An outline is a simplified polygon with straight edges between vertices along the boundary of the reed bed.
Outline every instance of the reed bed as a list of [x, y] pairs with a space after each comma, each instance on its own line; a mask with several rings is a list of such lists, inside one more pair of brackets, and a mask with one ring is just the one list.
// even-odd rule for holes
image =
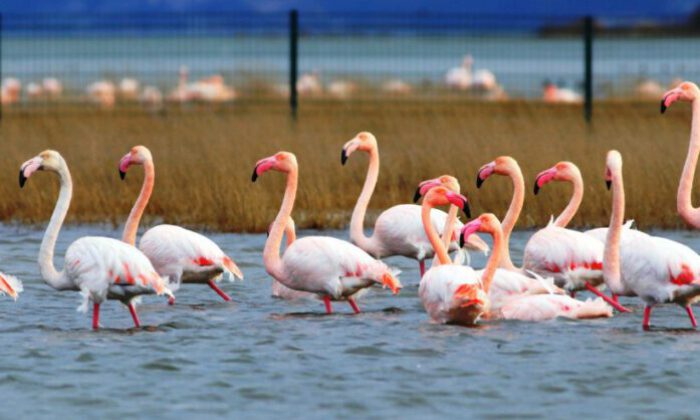
[[75, 223], [105, 222], [118, 225], [124, 221], [142, 183], [142, 170], [134, 166], [123, 183], [117, 175], [117, 161], [135, 144], [145, 144], [152, 150], [156, 164], [156, 188], [143, 223], [169, 222], [208, 230], [262, 232], [275, 217], [285, 184], [282, 174], [266, 173], [254, 185], [249, 178], [256, 161], [281, 149], [296, 153], [300, 167], [299, 193], [294, 215], [300, 228], [345, 228], [366, 173], [367, 157], [357, 152], [344, 167], [339, 160], [341, 146], [361, 130], [372, 131], [378, 138], [382, 163], [379, 183], [371, 204], [370, 217], [395, 204], [410, 202], [418, 181], [446, 173], [457, 176], [470, 199], [473, 213], [491, 211], [502, 217], [511, 197], [511, 183], [503, 177], [493, 177], [478, 191], [474, 185], [477, 168], [502, 154], [515, 156], [525, 173], [528, 194], [518, 228], [540, 227], [563, 208], [569, 198], [570, 186], [550, 184], [536, 198], [531, 191], [535, 174], [561, 160], [571, 160], [580, 166], [586, 183], [584, 202], [572, 224], [579, 227], [605, 225], [608, 221], [610, 198], [603, 181], [605, 151], [615, 147], [623, 153], [628, 215], [642, 227], [676, 228], [685, 226], [676, 213], [675, 193], [687, 146], [690, 123], [689, 107], [679, 103], [665, 115], [660, 115], [656, 102], [608, 102], [596, 104], [593, 125], [584, 124], [581, 107], [522, 102], [491, 103], [456, 101], [408, 101], [353, 102], [319, 101], [302, 105], [297, 122], [292, 121], [282, 103], [241, 103], [219, 108], [175, 109], [157, 115], [131, 110], [98, 111], [85, 108], [40, 112], [6, 111], [0, 124], [1, 151], [0, 156], [0, 221], [38, 223], [49, 219], [58, 188], [55, 176], [34, 176], [21, 191], [16, 181], [20, 163], [51, 147], [63, 153], [73, 173], [75, 192], [68, 220]]

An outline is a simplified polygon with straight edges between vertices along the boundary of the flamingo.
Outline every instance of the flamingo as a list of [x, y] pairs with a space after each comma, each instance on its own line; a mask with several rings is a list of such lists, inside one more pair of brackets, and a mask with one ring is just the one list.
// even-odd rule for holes
[[604, 267], [605, 281], [614, 293], [621, 295], [637, 295], [645, 302], [645, 307], [642, 326], [647, 331], [650, 326], [650, 317], [653, 306], [663, 303], [675, 303], [685, 308], [694, 329], [697, 325], [691, 305], [700, 299], [700, 256], [687, 246], [664, 238], [654, 237], [635, 230], [623, 230], [622, 223], [624, 216], [625, 201], [622, 168], [622, 158], [618, 151], [612, 150], [607, 154], [605, 179], [608, 188], [612, 188], [613, 200], [613, 209], [605, 244]]
[[116, 96], [115, 98], [116, 88], [113, 82], [106, 80], [102, 80], [90, 84], [87, 88], [87, 93], [90, 100], [104, 109], [110, 109], [114, 107]]
[[0, 88], [0, 102], [4, 105], [8, 105], [19, 102], [21, 94], [21, 90], [22, 86], [20, 80], [11, 77], [3, 79]]
[[374, 284], [379, 284], [390, 288], [395, 295], [402, 286], [385, 264], [373, 258], [363, 250], [345, 241], [330, 237], [310, 236], [295, 240], [285, 251], [281, 259], [279, 253], [285, 226], [292, 212], [296, 195], [298, 175], [298, 167], [295, 155], [288, 152], [279, 152], [256, 163], [251, 179], [254, 183], [259, 176], [268, 171], [273, 170], [287, 174], [287, 184], [281, 208], [273, 224], [264, 249], [263, 258], [266, 270], [273, 278], [291, 289], [309, 292], [318, 295], [324, 302], [327, 314], [332, 313], [331, 301], [347, 300], [355, 313], [361, 312], [354, 299], [357, 292]]
[[187, 66], [181, 66], [179, 70], [179, 75], [178, 84], [176, 88], [168, 94], [168, 100], [176, 102], [183, 103], [190, 101], [192, 99], [189, 90], [189, 86], [188, 82], [189, 72]]
[[[274, 279], [272, 281], [272, 297], [288, 300], [298, 300], [308, 298], [317, 297], [313, 293], [306, 292], [292, 289], [287, 287], [278, 281]], [[285, 225], [284, 232], [286, 239], [286, 246], [287, 248], [296, 240], [295, 223], [293, 219], [289, 217]], [[268, 230], [268, 236], [272, 226], [271, 224]]]
[[677, 191], [677, 209], [682, 219], [695, 228], [700, 228], [700, 208], [693, 207], [692, 202], [692, 192], [693, 182], [700, 152], [700, 101], [695, 100], [700, 96], [700, 90], [695, 83], [686, 81], [679, 84], [676, 88], [672, 89], [665, 93], [661, 102], [660, 109], [662, 114], [676, 101], [690, 102], [692, 109], [692, 119], [688, 151]]
[[565, 87], [560, 87], [551, 82], [548, 81], [544, 83], [543, 90], [543, 94], [542, 98], [544, 102], [555, 103], [581, 103], [583, 100], [581, 95], [573, 90]]
[[63, 85], [58, 79], [53, 77], [44, 78], [42, 82], [42, 86], [45, 92], [46, 92], [50, 99], [58, 99], [61, 95], [63, 91]]
[[[232, 275], [243, 280], [243, 274], [232, 259], [225, 254], [213, 241], [198, 233], [173, 225], [163, 224], [153, 227], [144, 233], [140, 242], [140, 249], [149, 259], [159, 274], [169, 279], [171, 292], [177, 291], [182, 283], [206, 284], [212, 289], [226, 302], [232, 299], [216, 284], [225, 272], [230, 279]], [[133, 165], [143, 165], [145, 174], [142, 188], [126, 222], [123, 233], [123, 242], [134, 246], [139, 223], [153, 191], [155, 176], [154, 162], [150, 150], [144, 146], [135, 146], [121, 158], [119, 165], [120, 177], [124, 180], [129, 167]], [[174, 299], [171, 295], [170, 304], [174, 304]]]
[[470, 88], [472, 84], [472, 71], [473, 59], [471, 55], [466, 55], [463, 59], [461, 67], [456, 67], [449, 69], [445, 76], [445, 82], [448, 87], [460, 90], [466, 90]]
[[0, 272], [0, 295], [6, 294], [13, 298], [16, 301], [19, 295], [23, 290], [23, 285], [21, 281], [15, 277], [4, 273]]
[[[363, 223], [368, 205], [375, 188], [379, 172], [379, 155], [377, 143], [375, 136], [368, 132], [360, 132], [351, 140], [344, 144], [341, 154], [341, 163], [345, 164], [350, 155], [357, 150], [369, 154], [369, 165], [365, 182], [361, 193], [354, 208], [350, 225], [350, 237], [352, 242], [376, 258], [382, 258], [395, 255], [399, 255], [419, 260], [421, 278], [425, 272], [425, 260], [434, 257], [434, 251], [422, 227], [421, 216], [421, 207], [413, 204], [396, 205], [382, 212], [375, 223], [374, 231], [371, 237], [364, 236]], [[446, 225], [449, 216], [444, 212], [436, 210], [430, 213], [437, 230]], [[488, 246], [475, 235], [469, 240], [468, 249], [488, 250]], [[461, 228], [461, 224], [456, 219], [456, 209], [453, 214], [457, 228]], [[451, 251], [459, 249], [454, 241], [450, 246]], [[457, 190], [452, 190], [458, 192], [460, 187], [456, 184]], [[414, 201], [419, 197], [418, 193]]]
[[123, 78], [120, 82], [118, 86], [119, 93], [122, 98], [126, 100], [136, 100], [138, 96], [140, 88], [140, 82], [133, 78]]
[[73, 242], [66, 251], [64, 269], [60, 272], [54, 267], [53, 258], [56, 241], [69, 207], [72, 195], [72, 179], [66, 162], [57, 151], [47, 150], [22, 164], [19, 175], [19, 183], [22, 188], [29, 177], [38, 171], [43, 170], [57, 173], [60, 181], [60, 193], [54, 210], [40, 247], [38, 262], [42, 277], [47, 284], [59, 291], [69, 290], [81, 292], [84, 299], [80, 309], [86, 311], [89, 301], [93, 302], [93, 329], [99, 329], [99, 311], [101, 303], [106, 299], [118, 300], [128, 307], [136, 327], [141, 326], [134, 304], [134, 298], [150, 293], [173, 295], [167, 286], [167, 280], [160, 277], [146, 256], [133, 246], [111, 238], [101, 237], [83, 237]]
[[495, 249], [490, 258], [483, 276], [479, 276], [471, 267], [454, 264], [450, 261], [446, 248], [434, 226], [431, 214], [433, 206], [453, 204], [468, 214], [467, 198], [444, 187], [440, 186], [431, 189], [426, 193], [421, 208], [421, 216], [426, 234], [435, 250], [438, 264], [425, 272], [421, 279], [418, 293], [426, 311], [433, 322], [445, 324], [449, 323], [468, 326], [475, 325], [483, 314], [488, 312], [489, 304], [488, 292], [493, 274], [500, 256]]

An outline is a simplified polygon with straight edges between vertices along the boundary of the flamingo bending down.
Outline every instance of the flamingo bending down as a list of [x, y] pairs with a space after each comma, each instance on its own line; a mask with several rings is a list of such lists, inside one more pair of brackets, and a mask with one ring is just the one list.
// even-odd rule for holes
[[[341, 163], [345, 164], [350, 155], [357, 150], [369, 154], [369, 165], [365, 182], [352, 214], [350, 226], [350, 237], [352, 242], [376, 258], [382, 258], [395, 255], [400, 255], [418, 260], [420, 265], [421, 278], [425, 272], [425, 260], [434, 257], [434, 250], [422, 226], [421, 215], [421, 207], [413, 204], [396, 205], [382, 212], [376, 221], [372, 237], [365, 236], [363, 226], [365, 215], [378, 178], [380, 162], [376, 138], [370, 132], [361, 132], [344, 145], [341, 154]], [[431, 212], [431, 218], [437, 230], [442, 230], [448, 219], [448, 214], [437, 209]], [[474, 234], [469, 240], [468, 249], [488, 250], [488, 246]], [[449, 250], [455, 252], [458, 248], [456, 241], [451, 241]], [[455, 220], [455, 228], [459, 229], [462, 225], [459, 221]], [[456, 219], [456, 208], [453, 215]]]
[[613, 292], [622, 295], [638, 295], [646, 304], [644, 312], [643, 329], [649, 329], [651, 311], [654, 305], [662, 303], [675, 303], [685, 308], [693, 327], [697, 324], [690, 304], [700, 300], [700, 256], [687, 246], [664, 238], [654, 237], [632, 229], [623, 230], [624, 208], [625, 204], [621, 154], [613, 149], [607, 154], [605, 178], [607, 185], [612, 187], [613, 195], [613, 210], [606, 239], [604, 262], [604, 274], [606, 282]]
[[[150, 260], [159, 274], [169, 278], [171, 291], [177, 291], [182, 283], [206, 284], [218, 294], [224, 301], [231, 301], [230, 297], [217, 286], [216, 282], [222, 278], [225, 272], [229, 278], [235, 276], [243, 280], [243, 274], [231, 258], [226, 255], [214, 242], [202, 235], [178, 226], [163, 224], [152, 228], [143, 234], [140, 243], [140, 249]], [[120, 176], [123, 180], [129, 167], [133, 165], [143, 165], [145, 174], [142, 188], [126, 222], [123, 234], [123, 241], [131, 245], [135, 245], [138, 226], [152, 193], [155, 179], [155, 169], [151, 152], [144, 146], [135, 146], [120, 160], [119, 167]], [[174, 304], [172, 296], [169, 303]]]
[[281, 208], [273, 224], [265, 246], [263, 257], [266, 270], [273, 278], [291, 289], [315, 293], [324, 301], [327, 314], [332, 312], [331, 301], [347, 300], [356, 313], [361, 312], [354, 299], [356, 293], [375, 284], [379, 284], [390, 288], [395, 295], [402, 286], [388, 267], [359, 248], [345, 241], [329, 237], [312, 236], [299, 239], [291, 243], [281, 258], [279, 254], [284, 230], [293, 208], [296, 195], [298, 176], [298, 167], [296, 158], [292, 153], [279, 152], [274, 155], [257, 162], [251, 179], [254, 183], [260, 175], [270, 170], [278, 171], [287, 174], [287, 184]]
[[445, 324], [450, 323], [464, 325], [474, 325], [484, 313], [488, 312], [489, 304], [488, 292], [493, 274], [500, 257], [495, 249], [489, 260], [486, 271], [481, 277], [470, 267], [452, 264], [444, 244], [441, 240], [432, 222], [431, 211], [434, 206], [451, 204], [463, 209], [467, 213], [468, 206], [466, 197], [441, 186], [430, 189], [425, 195], [421, 209], [421, 216], [426, 234], [435, 250], [439, 265], [432, 267], [422, 276], [419, 287], [419, 296], [424, 307], [432, 321]]
[[66, 162], [57, 151], [47, 150], [21, 165], [19, 176], [19, 183], [22, 188], [27, 179], [39, 170], [51, 171], [58, 174], [60, 181], [60, 193], [54, 210], [40, 247], [39, 256], [39, 264], [42, 277], [47, 284], [60, 291], [66, 290], [79, 291], [85, 298], [81, 309], [86, 311], [89, 300], [93, 302], [93, 329], [99, 329], [99, 305], [106, 299], [119, 300], [128, 307], [136, 327], [141, 326], [132, 300], [137, 296], [154, 293], [172, 295], [167, 286], [167, 280], [160, 277], [147, 257], [135, 247], [111, 238], [99, 237], [83, 237], [72, 243], [66, 251], [64, 269], [60, 272], [54, 267], [53, 258], [56, 241], [69, 207], [72, 195], [72, 180]]
[[17, 300], [18, 296], [23, 290], [23, 285], [21, 281], [15, 277], [4, 273], [0, 272], [0, 295], [7, 294], [15, 300]]

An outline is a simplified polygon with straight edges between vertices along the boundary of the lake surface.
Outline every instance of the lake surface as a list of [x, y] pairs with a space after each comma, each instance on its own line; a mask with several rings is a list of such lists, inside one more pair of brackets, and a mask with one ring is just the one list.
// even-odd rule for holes
[[[3, 338], [0, 362], [0, 387], [4, 415], [38, 418], [74, 418], [88, 412], [103, 418], [144, 417], [352, 418], [383, 417], [424, 418], [428, 416], [489, 417], [587, 417], [603, 413], [608, 417], [696, 416], [700, 406], [697, 391], [700, 381], [695, 352], [700, 351], [700, 333], [691, 330], [683, 309], [672, 304], [654, 310], [652, 332], [641, 331], [641, 303], [635, 299], [622, 300], [636, 311], [609, 319], [580, 322], [560, 320], [542, 323], [492, 322], [477, 328], [431, 325], [417, 297], [418, 265], [412, 260], [393, 258], [387, 262], [400, 268], [404, 290], [396, 297], [378, 288], [359, 302], [364, 313], [354, 316], [347, 304], [335, 303], [336, 315], [324, 316], [322, 302], [290, 303], [270, 298], [270, 279], [263, 269], [261, 254], [266, 235], [210, 234], [242, 267], [246, 281], [223, 285], [235, 302], [225, 304], [206, 286], [184, 286], [174, 307], [168, 307], [164, 299], [146, 297], [139, 311], [144, 328], [134, 331], [128, 311], [117, 302], [106, 302], [101, 312], [102, 331], [92, 332], [90, 315], [75, 312], [81, 298], [77, 293], [53, 291], [40, 280], [35, 260], [43, 230], [19, 226], [0, 226], [0, 268], [21, 278], [26, 288], [18, 302], [0, 298], [0, 332]], [[63, 252], [70, 242], [86, 234], [118, 236], [117, 232], [99, 226], [65, 228], [59, 239], [57, 265], [61, 266]], [[659, 233], [700, 249], [700, 234], [663, 231]], [[513, 255], [518, 257], [529, 232], [515, 232]], [[345, 238], [345, 231], [330, 231], [322, 233]], [[485, 258], [475, 255], [472, 262], [480, 268]]]

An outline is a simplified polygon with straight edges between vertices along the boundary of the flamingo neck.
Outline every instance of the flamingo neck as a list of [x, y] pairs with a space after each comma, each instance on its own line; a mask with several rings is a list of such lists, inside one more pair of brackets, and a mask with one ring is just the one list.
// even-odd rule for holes
[[700, 101], [694, 100], [692, 103], [692, 120], [688, 152], [679, 184], [677, 195], [677, 209], [682, 218], [688, 223], [697, 228], [700, 228], [700, 208], [694, 208], [692, 204], [692, 191], [693, 181], [698, 161], [698, 156], [700, 152]]
[[456, 205], [450, 205], [448, 213], [443, 230], [442, 241], [444, 246], [448, 249], [453, 237], [455, 225], [459, 209]]
[[582, 178], [580, 174], [575, 174], [570, 181], [573, 185], [573, 193], [571, 198], [565, 209], [562, 212], [555, 220], [554, 225], [560, 227], [564, 228], [568, 225], [575, 215], [582, 201], [584, 191]]
[[514, 271], [519, 269], [512, 262], [509, 250], [510, 237], [515, 225], [517, 222], [523, 208], [525, 193], [524, 179], [520, 167], [516, 165], [509, 174], [513, 184], [513, 196], [507, 212], [503, 219], [502, 224], [504, 247], [502, 251], [502, 257], [499, 262], [499, 266], [507, 270]]
[[280, 256], [280, 250], [285, 228], [292, 212], [296, 196], [298, 180], [298, 169], [294, 168], [287, 174], [287, 183], [283, 200], [279, 211], [272, 225], [269, 236], [264, 247], [263, 259], [266, 270], [272, 277], [281, 282], [285, 277]]
[[144, 164], [144, 181], [139, 195], [129, 215], [124, 228], [122, 240], [131, 245], [135, 245], [137, 232], [142, 216], [152, 194], [154, 185], [155, 173], [154, 165], [152, 160], [147, 160]]
[[609, 228], [607, 232], [603, 260], [603, 274], [606, 283], [613, 293], [619, 292], [623, 289], [621, 280], [620, 261], [620, 242], [623, 226], [625, 198], [622, 174], [618, 173], [613, 175], [612, 186], [612, 213]]
[[503, 253], [506, 246], [502, 229], [499, 227], [492, 232], [493, 242], [493, 249], [484, 269], [482, 275], [482, 287], [485, 293], [488, 294], [496, 271], [503, 256]]
[[64, 271], [60, 272], [55, 268], [53, 259], [57, 238], [69, 208], [72, 196], [72, 181], [70, 173], [65, 165], [58, 170], [60, 182], [60, 192], [55, 207], [41, 243], [38, 259], [41, 275], [45, 282], [57, 290], [66, 290], [75, 289], [75, 285], [66, 277]]
[[368, 238], [364, 232], [364, 221], [369, 202], [374, 191], [378, 178], [380, 162], [379, 158], [378, 149], [375, 147], [369, 151], [369, 164], [366, 178], [364, 183], [363, 188], [354, 208], [350, 225], [350, 237], [353, 243], [374, 256], [378, 257], [381, 251], [374, 236]]
[[287, 224], [285, 225], [285, 229], [284, 233], [286, 238], [286, 246], [289, 247], [296, 239], [295, 225], [292, 219], [290, 218], [289, 217]]
[[438, 265], [449, 264], [451, 263], [446, 247], [440, 238], [432, 223], [431, 217], [432, 205], [424, 199], [421, 209], [421, 217], [426, 234], [431, 244], [435, 251], [438, 263]]

